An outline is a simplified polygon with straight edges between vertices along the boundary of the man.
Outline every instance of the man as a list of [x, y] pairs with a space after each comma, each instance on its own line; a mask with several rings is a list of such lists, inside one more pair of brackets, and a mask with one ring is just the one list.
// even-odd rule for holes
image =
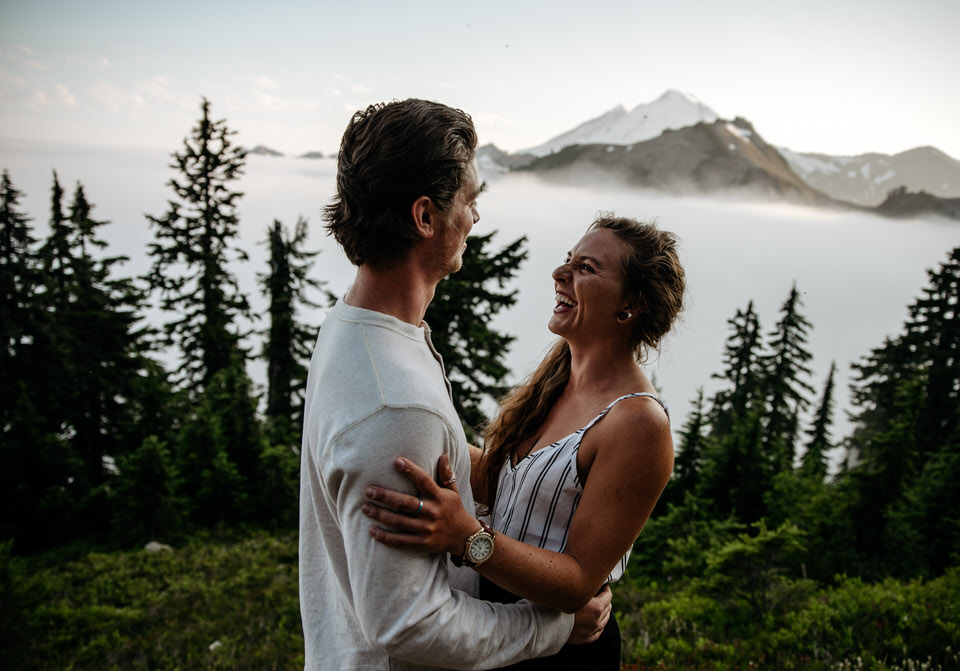
[[[446, 454], [459, 481], [469, 483], [470, 461], [468, 446], [450, 397], [450, 386], [422, 319], [439, 280], [460, 268], [468, 234], [478, 219], [476, 199], [481, 190], [475, 163], [476, 134], [470, 117], [458, 110], [418, 99], [372, 106], [353, 116], [342, 139], [335, 197], [324, 213], [328, 228], [358, 270], [353, 286], [331, 311], [321, 329], [308, 376], [302, 456], [300, 515], [300, 597], [307, 669], [491, 668], [556, 652], [570, 637], [575, 618], [530, 603], [494, 604], [476, 600], [477, 574], [466, 566], [457, 568], [444, 556], [420, 554], [377, 544], [370, 534], [370, 521], [361, 513], [366, 486], [374, 484], [410, 491], [408, 482], [390, 467], [394, 457], [401, 454], [434, 474], [439, 457]], [[467, 510], [475, 505], [469, 485], [460, 494]]]

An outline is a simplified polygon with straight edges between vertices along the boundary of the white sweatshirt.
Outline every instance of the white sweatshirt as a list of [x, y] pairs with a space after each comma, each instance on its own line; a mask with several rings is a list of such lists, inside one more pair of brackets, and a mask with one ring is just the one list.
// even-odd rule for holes
[[404, 456], [435, 476], [438, 456], [448, 454], [458, 480], [465, 509], [475, 509], [470, 483], [470, 458], [465, 436], [451, 400], [450, 387], [426, 326], [416, 327], [384, 314], [350, 306], [340, 300], [324, 322], [313, 355], [307, 382], [301, 475], [299, 559], [300, 602], [305, 644], [305, 668], [309, 671], [324, 669], [487, 669], [557, 652], [572, 631], [573, 617], [524, 601], [514, 604], [495, 604], [477, 600], [477, 573], [451, 565], [445, 556], [391, 547], [375, 542], [368, 533], [373, 521], [361, 514], [365, 488], [372, 483], [413, 493], [412, 485], [392, 468], [394, 458]]

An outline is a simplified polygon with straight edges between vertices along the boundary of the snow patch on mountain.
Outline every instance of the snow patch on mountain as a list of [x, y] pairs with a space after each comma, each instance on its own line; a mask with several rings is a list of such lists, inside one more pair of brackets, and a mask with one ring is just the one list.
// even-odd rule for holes
[[725, 125], [728, 131], [738, 139], [745, 142], [749, 142], [752, 135], [752, 133], [749, 129], [742, 128], [732, 123], [728, 122]]
[[779, 146], [778, 150], [795, 172], [810, 185], [838, 199], [866, 206], [875, 206], [883, 202], [890, 189], [901, 186], [914, 190], [924, 190], [939, 198], [955, 198], [960, 195], [960, 162], [932, 147], [920, 147], [892, 155], [871, 153], [855, 156], [838, 156], [795, 152]]
[[628, 113], [622, 104], [538, 146], [522, 151], [538, 157], [546, 156], [565, 147], [578, 144], [629, 145], [656, 137], [669, 129], [677, 129], [703, 122], [712, 123], [720, 117], [713, 110], [692, 95], [669, 89], [653, 102], [639, 105]]

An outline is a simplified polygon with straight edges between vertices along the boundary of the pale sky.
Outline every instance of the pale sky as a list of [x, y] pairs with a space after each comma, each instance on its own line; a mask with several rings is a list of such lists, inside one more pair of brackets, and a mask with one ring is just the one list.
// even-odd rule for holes
[[898, 151], [931, 144], [960, 160], [960, 3], [955, 0], [874, 1], [806, 0], [801, 2], [657, 0], [570, 2], [373, 2], [216, 1], [2, 0], [0, 7], [0, 138], [175, 149], [196, 119], [201, 94], [212, 100], [214, 116], [226, 119], [244, 146], [264, 144], [289, 154], [335, 150], [351, 112], [370, 103], [419, 96], [459, 107], [473, 115], [481, 140], [511, 151], [533, 146], [621, 103], [629, 109], [672, 88], [694, 95], [724, 117], [744, 116], [768, 142], [796, 150], [843, 154]]

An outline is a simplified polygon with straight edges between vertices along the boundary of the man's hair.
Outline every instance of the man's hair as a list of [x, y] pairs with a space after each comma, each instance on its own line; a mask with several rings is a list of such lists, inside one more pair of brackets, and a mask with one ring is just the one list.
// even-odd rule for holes
[[349, 259], [354, 265], [388, 266], [402, 259], [420, 238], [411, 215], [411, 207], [418, 197], [428, 196], [442, 213], [449, 207], [462, 184], [468, 167], [475, 155], [477, 138], [472, 119], [465, 113], [438, 103], [416, 99], [372, 105], [353, 115], [342, 138], [338, 160], [337, 193], [324, 210], [325, 227], [343, 248]]

